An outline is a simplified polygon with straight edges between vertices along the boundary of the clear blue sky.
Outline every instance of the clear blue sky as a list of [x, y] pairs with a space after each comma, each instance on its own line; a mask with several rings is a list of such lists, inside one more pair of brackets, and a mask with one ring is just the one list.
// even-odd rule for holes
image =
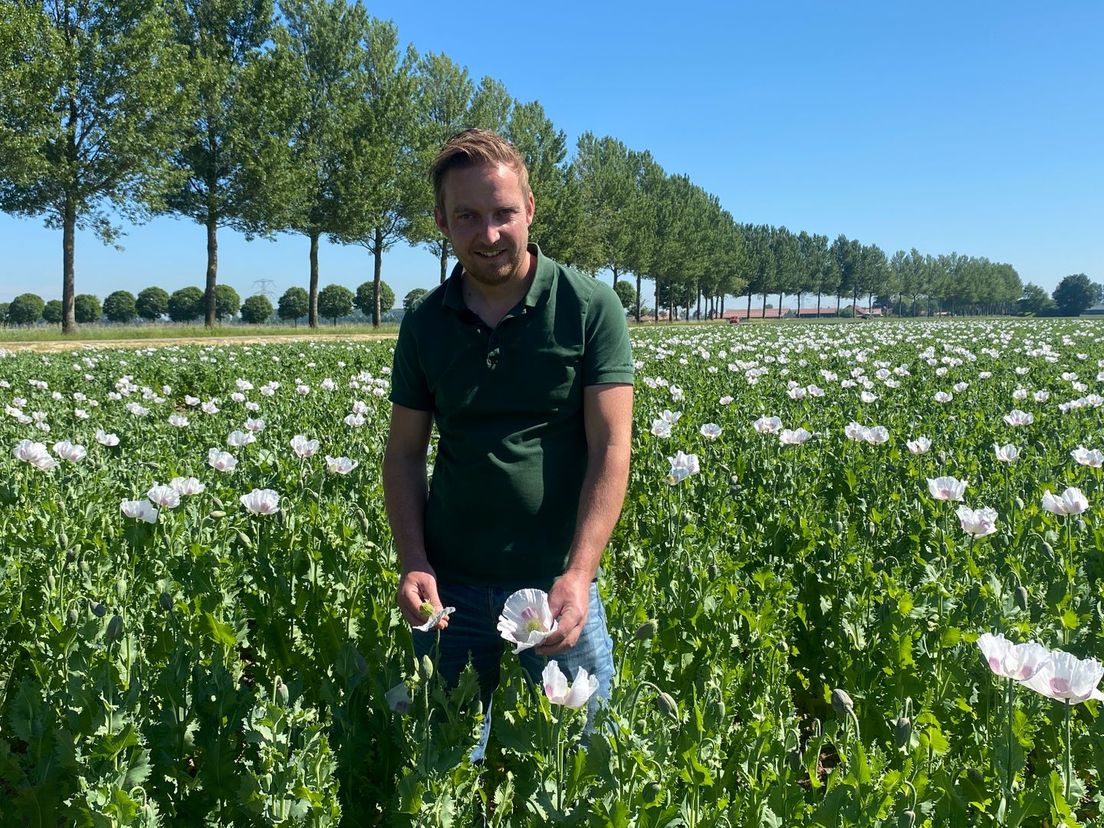
[[[617, 137], [633, 148], [650, 150], [668, 173], [683, 173], [720, 199], [740, 222], [767, 223], [876, 243], [891, 254], [900, 247], [935, 254], [955, 252], [1013, 264], [1022, 278], [1052, 289], [1063, 275], [1079, 272], [1104, 279], [1104, 2], [731, 3], [573, 2], [482, 5], [388, 0], [367, 6], [374, 16], [395, 21], [401, 37], [422, 52], [444, 52], [479, 78], [486, 74], [501, 80], [516, 99], [540, 101], [572, 146], [583, 131]], [[161, 219], [128, 229], [122, 252], [102, 246], [89, 232], [77, 236], [76, 290], [103, 296], [113, 290], [202, 285], [205, 268], [204, 230], [188, 220]], [[61, 237], [38, 221], [0, 216], [0, 301], [31, 289], [50, 299], [61, 296]], [[276, 292], [308, 282], [307, 241], [299, 236], [253, 242], [226, 230], [220, 233], [220, 280], [249, 296], [256, 278], [271, 278]], [[422, 249], [395, 247], [384, 259], [384, 277], [402, 297], [410, 288], [436, 284], [436, 261]], [[371, 276], [371, 260], [364, 248], [323, 245], [320, 281], [354, 287]]]

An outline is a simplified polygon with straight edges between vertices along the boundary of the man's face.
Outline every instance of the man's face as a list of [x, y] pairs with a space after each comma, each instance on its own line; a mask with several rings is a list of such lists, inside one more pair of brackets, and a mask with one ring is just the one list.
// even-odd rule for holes
[[438, 227], [450, 241], [465, 271], [480, 284], [496, 286], [524, 276], [528, 263], [527, 245], [529, 228], [534, 214], [534, 201], [531, 193], [523, 192], [517, 173], [505, 164], [488, 164], [451, 169], [446, 173], [443, 183], [443, 209], [435, 209], [435, 219]]

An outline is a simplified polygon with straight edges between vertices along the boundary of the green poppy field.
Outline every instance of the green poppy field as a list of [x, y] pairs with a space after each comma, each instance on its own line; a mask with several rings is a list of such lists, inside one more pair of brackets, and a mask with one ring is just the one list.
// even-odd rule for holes
[[1093, 826], [1104, 820], [1104, 722], [1098, 685], [1104, 672], [1104, 523], [1100, 519], [1104, 438], [1104, 323], [1089, 320], [987, 320], [637, 327], [632, 332], [637, 376], [632, 474], [621, 520], [604, 557], [600, 585], [615, 646], [614, 697], [584, 740], [582, 712], [552, 702], [506, 652], [485, 762], [468, 761], [483, 721], [471, 672], [452, 690], [412, 655], [411, 632], [395, 606], [396, 563], [383, 506], [381, 476], [393, 342], [305, 342], [0, 354], [0, 822], [15, 826], [825, 826]]

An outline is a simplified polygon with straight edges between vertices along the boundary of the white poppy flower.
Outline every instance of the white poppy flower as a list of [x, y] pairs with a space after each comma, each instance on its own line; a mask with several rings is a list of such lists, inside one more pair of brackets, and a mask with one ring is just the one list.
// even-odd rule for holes
[[221, 472], [232, 472], [237, 465], [237, 461], [235, 457], [229, 453], [215, 448], [210, 448], [208, 454], [208, 464], [213, 468]]
[[227, 436], [227, 444], [231, 447], [241, 447], [255, 442], [256, 438], [254, 434], [250, 432], [245, 432], [238, 430], [234, 430]]
[[171, 480], [169, 485], [182, 496], [190, 496], [198, 494], [205, 490], [205, 485], [197, 477], [176, 477]]
[[706, 423], [701, 426], [700, 431], [701, 435], [707, 439], [714, 440], [718, 438], [722, 433], [722, 429], [718, 424], [712, 423]]
[[996, 459], [1002, 462], [1010, 463], [1016, 461], [1019, 457], [1019, 449], [1015, 446], [1011, 444], [1002, 445], [994, 444]]
[[179, 428], [183, 428], [189, 426], [189, 420], [187, 416], [175, 413], [168, 416], [168, 423], [172, 426]]
[[272, 489], [254, 489], [249, 493], [238, 498], [242, 504], [250, 513], [258, 515], [270, 515], [279, 511], [279, 495]]
[[1077, 487], [1069, 487], [1059, 496], [1054, 496], [1049, 489], [1045, 491], [1042, 500], [1042, 508], [1047, 511], [1059, 516], [1077, 515], [1086, 511], [1090, 507], [1087, 499]]
[[776, 416], [767, 417], [763, 416], [754, 422], [753, 426], [758, 433], [763, 434], [770, 434], [778, 432], [782, 427], [782, 423], [780, 418]]
[[994, 635], [986, 632], [977, 638], [977, 643], [988, 666], [998, 676], [1023, 682], [1033, 677], [1042, 665], [1052, 656], [1049, 650], [1035, 642], [1014, 645], [1002, 635]]
[[328, 472], [335, 474], [345, 475], [349, 473], [359, 465], [358, 461], [353, 460], [347, 457], [332, 457], [326, 454], [325, 459]]
[[993, 508], [983, 507], [977, 510], [973, 510], [962, 504], [956, 511], [962, 530], [975, 538], [985, 537], [996, 532], [997, 513]]
[[801, 427], [795, 430], [787, 429], [783, 429], [779, 434], [779, 442], [783, 445], [799, 445], [804, 443], [812, 437], [812, 433]]
[[1010, 413], [1004, 416], [1005, 423], [1014, 427], [1029, 425], [1034, 422], [1034, 418], [1032, 414], [1014, 408]]
[[667, 438], [671, 436], [672, 428], [670, 423], [662, 419], [655, 419], [652, 423], [650, 433], [656, 437]]
[[365, 418], [362, 414], [350, 413], [343, 420], [346, 425], [351, 428], [361, 428], [365, 423]]
[[407, 687], [405, 683], [400, 683], [386, 692], [385, 697], [386, 704], [391, 711], [404, 716], [408, 713], [411, 703], [411, 699]]
[[1093, 468], [1101, 468], [1104, 464], [1104, 453], [1097, 449], [1089, 450], [1079, 446], [1070, 453], [1071, 457], [1079, 464]]
[[596, 676], [588, 675], [584, 668], [579, 667], [573, 682], [569, 685], [566, 677], [555, 660], [550, 660], [542, 673], [542, 682], [546, 696], [552, 704], [560, 705], [575, 709], [582, 708], [596, 691], [598, 687], [598, 680]]
[[140, 500], [123, 500], [120, 505], [120, 510], [125, 516], [129, 518], [142, 520], [151, 524], [156, 522], [158, 517], [159, 511], [147, 500], [144, 499]]
[[315, 439], [311, 440], [301, 433], [293, 437], [290, 443], [291, 447], [297, 456], [301, 459], [306, 459], [316, 454], [320, 446], [319, 440]]
[[413, 629], [422, 632], [428, 632], [436, 628], [438, 624], [441, 620], [449, 617], [452, 613], [456, 611], [456, 607], [445, 607], [440, 610], [432, 613], [430, 616], [423, 624], [414, 626]]
[[925, 436], [921, 436], [913, 440], [905, 441], [910, 452], [915, 455], [920, 455], [925, 454], [930, 450], [931, 444], [930, 439]]
[[686, 454], [680, 450], [672, 457], [668, 458], [671, 467], [666, 481], [671, 485], [676, 485], [683, 480], [700, 472], [700, 467], [698, 458], [696, 454]]
[[537, 589], [527, 588], [513, 593], [506, 601], [496, 627], [503, 639], [515, 645], [515, 653], [538, 646], [557, 628], [558, 624], [553, 620], [546, 592]]
[[963, 499], [968, 480], [959, 480], [952, 476], [943, 476], [936, 478], [927, 478], [930, 495], [937, 500], [948, 501], [959, 501]]
[[44, 471], [51, 470], [59, 464], [49, 453], [44, 443], [35, 442], [28, 439], [23, 439], [12, 450], [13, 457]]
[[68, 440], [56, 442], [53, 448], [55, 454], [60, 458], [69, 462], [74, 463], [79, 462], [85, 458], [86, 454], [85, 448], [79, 444], [75, 444]]
[[1069, 653], [1059, 650], [1050, 653], [1050, 658], [1043, 662], [1033, 676], [1021, 682], [1025, 686], [1045, 696], [1058, 701], [1067, 701], [1073, 705], [1091, 699], [1104, 699], [1097, 687], [1104, 676], [1104, 665], [1094, 658], [1080, 659]]
[[889, 440], [889, 433], [887, 428], [883, 426], [874, 426], [864, 430], [863, 438], [868, 444], [877, 445], [883, 444]]
[[150, 502], [162, 508], [174, 508], [180, 504], [180, 494], [175, 488], [170, 485], [163, 485], [155, 483], [147, 493], [147, 497]]

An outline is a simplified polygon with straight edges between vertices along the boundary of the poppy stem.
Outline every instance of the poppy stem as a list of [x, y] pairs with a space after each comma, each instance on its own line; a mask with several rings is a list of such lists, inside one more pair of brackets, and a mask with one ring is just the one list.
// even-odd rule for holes
[[1072, 771], [1071, 728], [1071, 703], [1068, 697], [1065, 701], [1065, 753], [1065, 801], [1069, 803], [1071, 793]]
[[1013, 742], [1014, 698], [1014, 688], [1012, 678], [1007, 678], [1006, 683], [1006, 729], [1007, 761], [1006, 766], [1007, 792], [1010, 805], [1014, 778], [1012, 765], [1013, 759]]

